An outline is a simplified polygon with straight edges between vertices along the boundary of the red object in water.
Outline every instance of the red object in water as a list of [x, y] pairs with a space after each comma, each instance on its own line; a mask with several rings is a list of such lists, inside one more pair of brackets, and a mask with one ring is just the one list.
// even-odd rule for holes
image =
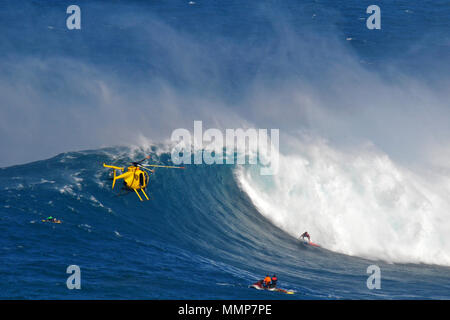
[[295, 292], [292, 290], [287, 290], [279, 288], [273, 287], [272, 288], [263, 286], [263, 280], [260, 280], [255, 283], [249, 286], [250, 288], [254, 288], [258, 290], [264, 290], [282, 292], [288, 294], [292, 294]]

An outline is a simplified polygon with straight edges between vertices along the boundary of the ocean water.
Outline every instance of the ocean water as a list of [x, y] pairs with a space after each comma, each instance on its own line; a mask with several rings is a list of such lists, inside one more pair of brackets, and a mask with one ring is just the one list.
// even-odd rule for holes
[[[334, 252], [326, 247], [318, 248], [307, 246], [273, 224], [260, 213], [240, 185], [233, 166], [187, 165], [185, 170], [158, 169], [152, 177], [148, 191], [150, 202], [139, 202], [134, 193], [118, 197], [112, 190], [109, 170], [102, 167], [103, 162], [116, 164], [125, 163], [146, 153], [142, 151], [118, 148], [91, 151], [63, 153], [53, 158], [24, 165], [5, 168], [0, 171], [2, 212], [1, 219], [2, 284], [1, 297], [19, 299], [213, 299], [367, 299], [449, 298], [449, 269], [445, 266], [417, 264], [394, 264], [364, 259]], [[295, 290], [297, 294], [289, 295], [254, 290], [247, 287], [267, 273], [277, 273], [280, 287]], [[381, 290], [369, 290], [366, 285], [367, 267], [374, 264], [382, 268]], [[69, 265], [78, 265], [81, 270], [81, 290], [69, 290], [66, 286], [66, 270]], [[167, 163], [170, 154], [151, 154], [156, 163]], [[49, 214], [62, 220], [62, 224], [41, 223]]]
[[[81, 30], [66, 29], [66, 7], [75, 3], [63, 1], [0, 1], [0, 167], [0, 299], [450, 299], [450, 170], [449, 133], [450, 9], [449, 1], [224, 1], [171, 1], [78, 1], [82, 14]], [[134, 193], [118, 196], [104, 163], [122, 166], [151, 153], [151, 163], [171, 165], [168, 139], [175, 128], [192, 128], [193, 120], [203, 120], [206, 128], [280, 128], [279, 174], [261, 177], [258, 165], [187, 165], [185, 170], [157, 169], [147, 190], [151, 201], [140, 202]], [[293, 295], [249, 289], [249, 284], [276, 272], [280, 287], [296, 291]], [[381, 30], [366, 29], [367, 6], [379, 4], [382, 14]], [[68, 290], [66, 268], [77, 264], [81, 270], [81, 290]], [[369, 290], [367, 268], [373, 264], [381, 269], [381, 288]], [[308, 246], [296, 240], [307, 229], [320, 248]], [[42, 222], [48, 215], [62, 220], [61, 225]]]

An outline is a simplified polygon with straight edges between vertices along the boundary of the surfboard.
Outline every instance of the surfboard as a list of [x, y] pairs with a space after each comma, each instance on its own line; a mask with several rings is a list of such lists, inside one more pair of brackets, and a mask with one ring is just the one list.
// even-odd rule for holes
[[308, 239], [300, 239], [298, 240], [302, 242], [302, 243], [316, 247], [321, 247], [320, 245], [307, 240]]
[[42, 222], [47, 222], [60, 224], [61, 222], [61, 220], [57, 220], [56, 222], [46, 220], [42, 220]]

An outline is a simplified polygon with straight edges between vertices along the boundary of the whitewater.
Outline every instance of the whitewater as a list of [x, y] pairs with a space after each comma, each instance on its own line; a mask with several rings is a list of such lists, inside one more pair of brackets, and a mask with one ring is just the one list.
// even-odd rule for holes
[[314, 143], [302, 143], [301, 148], [305, 151], [301, 154], [284, 156], [280, 154], [279, 167], [279, 174], [271, 176], [262, 176], [252, 169], [238, 168], [237, 178], [242, 188], [250, 197], [261, 213], [276, 225], [296, 238], [306, 230], [313, 236], [314, 240], [332, 251], [373, 259], [381, 259], [388, 262], [415, 263], [424, 263], [450, 266], [450, 224], [449, 177], [436, 174], [420, 175], [392, 161], [388, 155], [370, 147], [364, 147], [352, 152], [336, 150], [320, 139]]

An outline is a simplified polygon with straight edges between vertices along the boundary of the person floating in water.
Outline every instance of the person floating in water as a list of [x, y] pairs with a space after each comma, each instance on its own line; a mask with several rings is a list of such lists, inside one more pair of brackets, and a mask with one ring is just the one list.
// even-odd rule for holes
[[300, 237], [301, 240], [305, 240], [303, 239], [308, 238], [308, 242], [311, 242], [310, 237], [310, 236], [306, 230]]
[[61, 221], [56, 219], [57, 218], [55, 218], [51, 216], [47, 217], [47, 219], [41, 221], [45, 222], [60, 223], [61, 223]]

